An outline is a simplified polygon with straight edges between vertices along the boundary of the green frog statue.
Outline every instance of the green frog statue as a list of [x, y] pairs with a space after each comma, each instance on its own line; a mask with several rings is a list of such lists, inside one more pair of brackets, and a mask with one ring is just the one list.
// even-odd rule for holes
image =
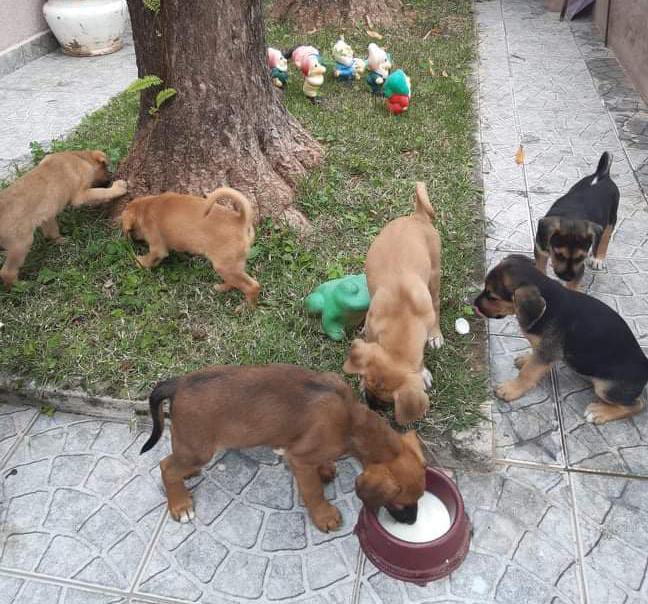
[[322, 314], [322, 330], [332, 339], [338, 341], [344, 339], [346, 327], [355, 327], [361, 323], [369, 306], [370, 298], [365, 274], [355, 274], [328, 281], [318, 286], [305, 300], [307, 311], [312, 314]]

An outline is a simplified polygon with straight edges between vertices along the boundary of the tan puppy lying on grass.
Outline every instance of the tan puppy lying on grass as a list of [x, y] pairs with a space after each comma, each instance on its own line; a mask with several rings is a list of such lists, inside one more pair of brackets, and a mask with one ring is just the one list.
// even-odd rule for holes
[[419, 181], [416, 185], [416, 210], [412, 215], [396, 219], [387, 224], [372, 244], [367, 255], [365, 269], [371, 300], [365, 323], [366, 342], [360, 339], [354, 340], [343, 368], [345, 372], [362, 376], [363, 386], [369, 404], [382, 401], [394, 402], [396, 422], [406, 424], [424, 417], [429, 407], [429, 400], [425, 391], [431, 384], [431, 375], [423, 365], [423, 354], [426, 341], [434, 348], [442, 347], [443, 338], [440, 328], [440, 278], [441, 246], [439, 234], [431, 222], [436, 214], [429, 202], [425, 184]]
[[[121, 216], [123, 232], [147, 241], [149, 248], [148, 254], [136, 257], [142, 267], [151, 268], [157, 265], [173, 250], [207, 257], [224, 282], [215, 286], [216, 291], [224, 292], [234, 288], [243, 292], [249, 307], [255, 308], [260, 288], [259, 283], [245, 273], [245, 266], [254, 237], [253, 212], [250, 202], [242, 193], [227, 187], [220, 187], [204, 198], [170, 192], [155, 196], [137, 198], [128, 204]], [[221, 206], [217, 202], [229, 198], [237, 210]], [[236, 310], [242, 310], [242, 304]]]
[[6, 289], [10, 290], [17, 278], [20, 269], [33, 243], [33, 231], [40, 226], [45, 237], [59, 243], [63, 241], [59, 231], [56, 216], [67, 206], [95, 205], [117, 198], [127, 192], [126, 181], [117, 181], [109, 188], [98, 188], [109, 184], [111, 179], [107, 166], [108, 162], [105, 154], [101, 151], [65, 151], [46, 156], [39, 165], [0, 192], [0, 246], [8, 251], [0, 276]]

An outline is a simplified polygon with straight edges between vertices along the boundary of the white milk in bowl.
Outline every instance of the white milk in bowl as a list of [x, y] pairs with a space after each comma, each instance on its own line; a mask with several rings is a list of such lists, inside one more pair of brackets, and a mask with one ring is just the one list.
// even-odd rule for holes
[[385, 530], [392, 535], [404, 541], [415, 543], [422, 543], [434, 540], [442, 536], [450, 529], [451, 521], [449, 512], [441, 500], [430, 492], [426, 491], [418, 502], [418, 511], [416, 523], [410, 525], [396, 521], [384, 507], [380, 508], [377, 515], [378, 521]]

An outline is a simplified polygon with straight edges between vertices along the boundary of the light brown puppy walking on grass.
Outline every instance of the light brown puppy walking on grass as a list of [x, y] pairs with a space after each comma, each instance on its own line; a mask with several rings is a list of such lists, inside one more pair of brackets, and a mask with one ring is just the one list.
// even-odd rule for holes
[[218, 449], [235, 449], [262, 446], [284, 449], [286, 459], [296, 478], [300, 493], [314, 523], [323, 532], [339, 529], [342, 520], [339, 510], [325, 499], [323, 484], [335, 478], [335, 459], [350, 453], [359, 460], [364, 469], [355, 482], [357, 496], [373, 510], [384, 505], [397, 520], [411, 524], [417, 520], [417, 503], [425, 489], [425, 460], [415, 432], [397, 433], [377, 414], [358, 401], [349, 385], [338, 374], [318, 372], [287, 364], [255, 366], [216, 366], [158, 383], [149, 398], [153, 427], [151, 436], [141, 449], [142, 454], [152, 448], [161, 437], [164, 426], [163, 401], [170, 400], [172, 454], [162, 460], [160, 465], [171, 517], [183, 523], [194, 518], [192, 498], [184, 483], [185, 479], [200, 472]]
[[385, 226], [372, 244], [367, 255], [365, 269], [371, 300], [365, 323], [366, 342], [355, 338], [343, 367], [345, 372], [362, 376], [364, 390], [370, 405], [394, 401], [396, 422], [406, 424], [424, 417], [429, 407], [429, 400], [425, 390], [431, 383], [431, 375], [422, 363], [426, 341], [433, 348], [440, 348], [444, 342], [440, 327], [440, 298], [441, 244], [439, 235], [432, 223], [435, 213], [429, 201], [425, 184], [419, 181], [416, 185], [416, 208], [413, 214], [393, 220]]
[[33, 242], [33, 231], [40, 226], [45, 237], [58, 243], [62, 242], [56, 217], [67, 206], [97, 205], [116, 198], [127, 192], [126, 181], [115, 181], [110, 188], [100, 188], [109, 184], [111, 179], [107, 166], [108, 162], [105, 153], [97, 151], [70, 151], [54, 153], [45, 157], [39, 165], [0, 192], [0, 246], [8, 251], [0, 276], [6, 289], [11, 290]]
[[[172, 250], [205, 256], [210, 260], [214, 269], [223, 278], [223, 283], [215, 286], [216, 291], [224, 292], [234, 288], [244, 293], [248, 306], [255, 308], [260, 288], [258, 282], [249, 276], [245, 270], [250, 248], [254, 240], [253, 211], [249, 201], [242, 193], [227, 187], [220, 187], [204, 198], [168, 192], [157, 196], [140, 197], [130, 202], [121, 214], [122, 228], [125, 233], [147, 241], [149, 248], [148, 254], [136, 257], [142, 267], [151, 268], [159, 264]], [[230, 199], [234, 205], [235, 211], [217, 203], [225, 199]]]

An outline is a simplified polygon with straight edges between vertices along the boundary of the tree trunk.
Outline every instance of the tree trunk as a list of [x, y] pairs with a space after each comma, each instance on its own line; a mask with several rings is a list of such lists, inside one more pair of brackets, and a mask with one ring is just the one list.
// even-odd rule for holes
[[291, 20], [301, 31], [307, 31], [327, 25], [334, 24], [341, 26], [362, 22], [368, 26], [391, 26], [402, 13], [402, 5], [401, 0], [275, 0], [271, 10], [271, 17], [280, 21]]
[[131, 16], [139, 76], [158, 75], [163, 81], [163, 87], [174, 87], [178, 93], [151, 116], [149, 112], [159, 88], [142, 93], [138, 129], [128, 157], [120, 167], [118, 176], [127, 179], [131, 196], [173, 191], [204, 195], [223, 184], [240, 190], [255, 204], [259, 215], [286, 219], [292, 224], [306, 224], [305, 218], [292, 206], [296, 178], [318, 163], [321, 157], [321, 148], [286, 110], [272, 84], [267, 66], [262, 14], [262, 0], [163, 0], [158, 15], [144, 7], [142, 0], [127, 0]]

